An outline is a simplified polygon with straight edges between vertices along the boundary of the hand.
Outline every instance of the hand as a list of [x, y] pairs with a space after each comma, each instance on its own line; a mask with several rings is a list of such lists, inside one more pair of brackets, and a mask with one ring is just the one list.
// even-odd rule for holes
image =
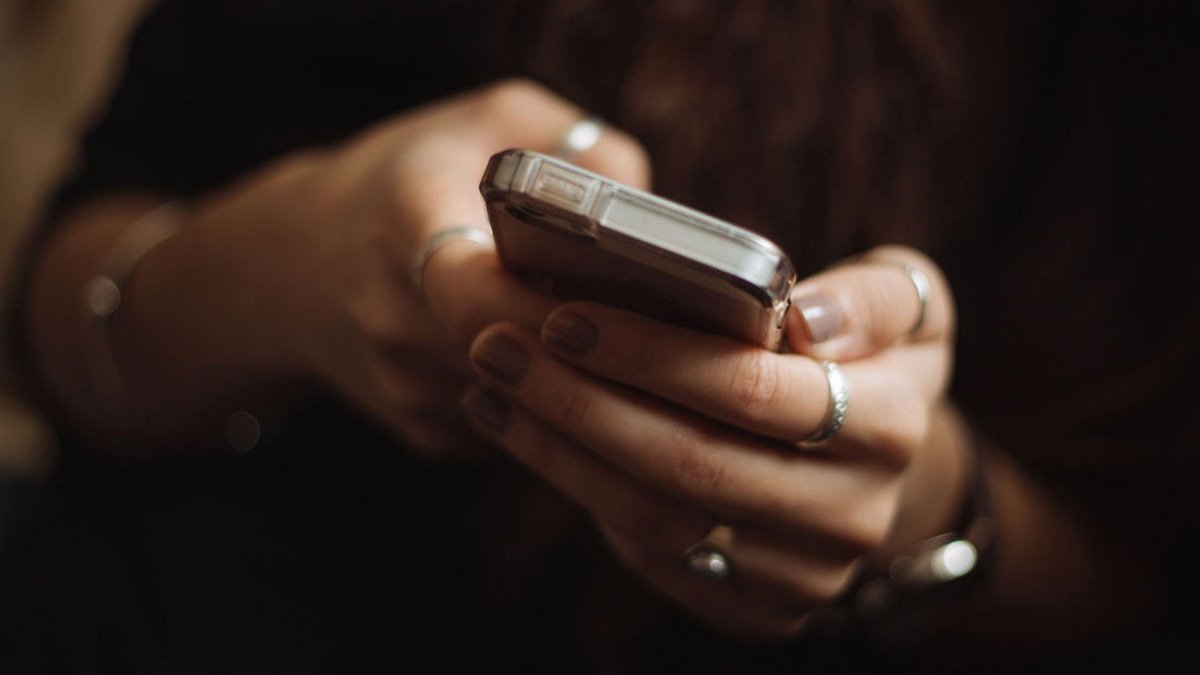
[[[460, 223], [487, 229], [488, 221], [478, 185], [489, 156], [509, 146], [548, 150], [582, 112], [541, 87], [525, 81], [507, 81], [386, 121], [340, 147], [290, 156], [198, 205], [194, 219], [147, 262], [139, 276], [157, 276], [159, 312], [153, 311], [156, 298], [143, 293], [136, 306], [144, 320], [135, 334], [152, 336], [158, 342], [159, 362], [185, 360], [265, 377], [310, 376], [328, 384], [406, 437], [417, 450], [440, 454], [463, 445], [470, 426], [462, 424], [458, 399], [469, 376], [464, 349], [478, 331], [501, 318], [534, 329], [556, 303], [503, 273], [492, 250], [462, 240], [440, 249], [425, 268], [425, 301], [409, 280], [414, 255], [435, 231]], [[644, 186], [649, 175], [644, 153], [628, 136], [608, 128], [596, 145], [578, 158], [578, 163], [622, 181]]]
[[[472, 345], [471, 359], [487, 388], [473, 391], [465, 401], [479, 429], [589, 511], [620, 558], [647, 580], [717, 626], [744, 636], [781, 636], [799, 631], [810, 609], [829, 602], [845, 589], [866, 556], [915, 536], [954, 509], [953, 468], [913, 470], [933, 456], [952, 466], [954, 455], [924, 447], [931, 418], [943, 395], [951, 367], [953, 304], [944, 280], [932, 262], [909, 249], [886, 248], [808, 280], [795, 289], [796, 304], [810, 309], [808, 323], [794, 310], [787, 331], [793, 354], [777, 354], [715, 336], [699, 334], [610, 307], [587, 303], [568, 303], [555, 310], [538, 332], [518, 322], [504, 322], [487, 328]], [[730, 525], [735, 538], [724, 545], [735, 571], [726, 583], [692, 577], [681, 564], [681, 553], [707, 534], [717, 521]], [[797, 444], [822, 427], [829, 403], [828, 385], [816, 355], [839, 360], [851, 394], [849, 413], [840, 435], [815, 448]], [[873, 260], [905, 261], [924, 271], [933, 282], [926, 315], [916, 335], [906, 337], [920, 309], [913, 283], [899, 267]]]

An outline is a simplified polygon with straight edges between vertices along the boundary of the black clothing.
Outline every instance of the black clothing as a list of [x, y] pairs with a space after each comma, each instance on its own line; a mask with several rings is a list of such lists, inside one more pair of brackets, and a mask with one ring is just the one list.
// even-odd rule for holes
[[[28, 507], [0, 578], [0, 636], [7, 657], [30, 664], [29, 672], [463, 672], [503, 666], [526, 672], [728, 672], [754, 666], [768, 672], [899, 671], [863, 644], [811, 639], [784, 645], [745, 645], [718, 638], [650, 594], [615, 564], [581, 515], [502, 459], [475, 467], [432, 465], [407, 456], [394, 438], [333, 400], [318, 400], [295, 416], [271, 443], [242, 458], [226, 454], [135, 469], [108, 467], [72, 452], [68, 437], [63, 469]], [[205, 193], [290, 150], [337, 142], [381, 118], [509, 74], [490, 58], [492, 3], [459, 0], [407, 4], [387, 1], [171, 0], [161, 4], [134, 37], [128, 67], [104, 121], [85, 139], [86, 166], [62, 191], [62, 206], [104, 190], [138, 187], [186, 197]], [[962, 310], [956, 395], [992, 439], [1059, 479], [1078, 469], [1080, 491], [1103, 496], [1116, 482], [1147, 496], [1161, 466], [1142, 476], [1097, 459], [1081, 468], [1037, 453], [1046, 428], [1013, 428], [1012, 419], [1029, 419], [1030, 409], [1005, 407], [1028, 381], [1067, 388], [1096, 373], [1088, 363], [1131, 355], [1074, 353], [1071, 369], [1050, 373], [1017, 368], [998, 374], [997, 363], [1022, 363], [1046, 343], [1039, 317], [1100, 309], [1067, 305], [1121, 256], [1164, 232], [1112, 225], [1096, 238], [1095, 269], [1049, 271], [1026, 245], [1043, 238], [1048, 224], [1026, 218], [1037, 208], [1030, 183], [1056, 180], [1055, 158], [1068, 131], [1056, 126], [1077, 104], [1044, 86], [1024, 130], [997, 170], [987, 220], [964, 225], [961, 237], [941, 244], [944, 263]], [[1196, 276], [1177, 267], [1143, 281], [1146, 304], [1164, 314], [1196, 312]], [[531, 502], [552, 504], [562, 516], [542, 545], [506, 518]], [[1079, 282], [1034, 311], [1013, 301], [1014, 277], [1031, 285]], [[1115, 416], [1095, 434], [1122, 439], [1139, 436], [1159, 417]], [[514, 591], [505, 539], [540, 553]], [[604, 617], [621, 617], [625, 604], [649, 607], [643, 632], [604, 624]], [[1074, 72], [1067, 39], [1060, 53], [1043, 54], [1051, 84]], [[1178, 364], [1173, 383], [1200, 381], [1194, 346]], [[1195, 236], [1173, 229], [1163, 250], [1195, 251]], [[1197, 403], [1194, 390], [1163, 410], [1141, 401], [1157, 416], [1175, 415]], [[1171, 517], [1173, 491], [1133, 514]], [[1046, 425], [1082, 423], [1045, 407]], [[1150, 448], [1173, 457], [1178, 448], [1165, 441]], [[1135, 351], [1140, 341], [1122, 334], [1116, 344]], [[1117, 148], [1133, 163], [1142, 146]], [[1155, 295], [1155, 289], [1182, 287], [1176, 296]], [[1061, 340], [1087, 340], [1086, 330]]]

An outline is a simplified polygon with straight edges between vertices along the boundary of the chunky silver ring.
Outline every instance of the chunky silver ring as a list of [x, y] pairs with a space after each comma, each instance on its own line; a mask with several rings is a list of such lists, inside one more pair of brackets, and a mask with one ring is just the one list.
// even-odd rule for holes
[[732, 545], [733, 531], [728, 525], [718, 524], [702, 539], [685, 550], [682, 556], [682, 563], [688, 572], [702, 579], [713, 581], [723, 581], [728, 579], [733, 571], [733, 565], [728, 553], [722, 550]]
[[831, 361], [819, 361], [826, 378], [830, 397], [828, 410], [820, 428], [805, 441], [811, 443], [818, 443], [828, 440], [836, 435], [844, 425], [847, 415], [849, 404], [849, 391], [846, 380], [838, 365]]
[[440, 230], [430, 236], [419, 253], [415, 256], [411, 271], [412, 281], [419, 294], [423, 294], [423, 282], [424, 270], [435, 253], [447, 244], [460, 239], [474, 242], [489, 247], [494, 247], [494, 239], [491, 232], [478, 227], [466, 225], [457, 225]]
[[721, 581], [728, 579], [730, 575], [732, 566], [727, 556], [721, 552], [707, 546], [694, 547], [684, 554], [683, 560], [686, 570], [696, 576], [706, 580]]
[[592, 148], [598, 142], [603, 130], [603, 124], [597, 117], [585, 116], [567, 129], [552, 151], [554, 155], [566, 161], [573, 161], [575, 157]]

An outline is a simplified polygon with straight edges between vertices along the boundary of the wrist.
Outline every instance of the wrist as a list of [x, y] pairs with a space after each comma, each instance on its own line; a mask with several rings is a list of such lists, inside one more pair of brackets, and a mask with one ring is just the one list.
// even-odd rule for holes
[[131, 419], [154, 417], [167, 434], [186, 433], [186, 445], [227, 444], [237, 450], [247, 450], [255, 446], [262, 431], [261, 422], [280, 416], [303, 390], [283, 342], [273, 339], [263, 322], [268, 313], [259, 311], [248, 287], [238, 287], [248, 276], [234, 269], [239, 260], [229, 255], [236, 247], [209, 240], [195, 210], [181, 210], [176, 233], [145, 252], [125, 278], [121, 290], [121, 307], [107, 321], [107, 344], [128, 396]]
[[887, 543], [864, 563], [863, 571], [837, 604], [817, 613], [815, 625], [826, 632], [857, 630], [885, 643], [912, 645], [920, 640], [922, 631], [932, 629], [938, 622], [931, 617], [941, 608], [974, 589], [989, 572], [995, 552], [996, 527], [987, 475], [988, 466], [984, 451], [970, 437], [962, 418], [947, 404], [937, 411], [921, 460], [909, 469], [913, 474], [904, 488], [920, 498], [906, 502], [910, 507], [902, 512]]

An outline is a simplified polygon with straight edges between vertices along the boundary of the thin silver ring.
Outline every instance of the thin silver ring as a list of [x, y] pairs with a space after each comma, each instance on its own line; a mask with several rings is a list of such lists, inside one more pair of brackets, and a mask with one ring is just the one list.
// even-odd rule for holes
[[434, 254], [444, 246], [456, 240], [468, 240], [489, 247], [495, 247], [494, 239], [491, 232], [478, 227], [466, 225], [456, 225], [438, 231], [430, 237], [415, 258], [412, 267], [412, 281], [419, 294], [423, 294], [423, 278], [425, 269]]
[[895, 266], [904, 272], [914, 286], [918, 301], [918, 314], [912, 326], [905, 334], [906, 339], [913, 339], [922, 328], [926, 320], [928, 305], [932, 287], [928, 276], [920, 269], [903, 261], [884, 259], [877, 259], [873, 261]]
[[805, 441], [811, 443], [819, 443], [830, 439], [836, 435], [844, 425], [847, 416], [849, 405], [849, 390], [845, 377], [837, 364], [831, 361], [819, 361], [826, 379], [830, 397], [828, 410], [820, 428]]
[[602, 134], [604, 125], [602, 121], [592, 116], [585, 116], [576, 122], [566, 130], [555, 146], [552, 154], [566, 161], [572, 161], [579, 155], [595, 146]]
[[682, 560], [685, 570], [697, 577], [711, 581], [724, 581], [729, 579], [733, 572], [733, 563], [728, 553], [721, 549], [733, 544], [733, 531], [730, 526], [718, 523], [704, 538], [686, 549], [682, 555]]

